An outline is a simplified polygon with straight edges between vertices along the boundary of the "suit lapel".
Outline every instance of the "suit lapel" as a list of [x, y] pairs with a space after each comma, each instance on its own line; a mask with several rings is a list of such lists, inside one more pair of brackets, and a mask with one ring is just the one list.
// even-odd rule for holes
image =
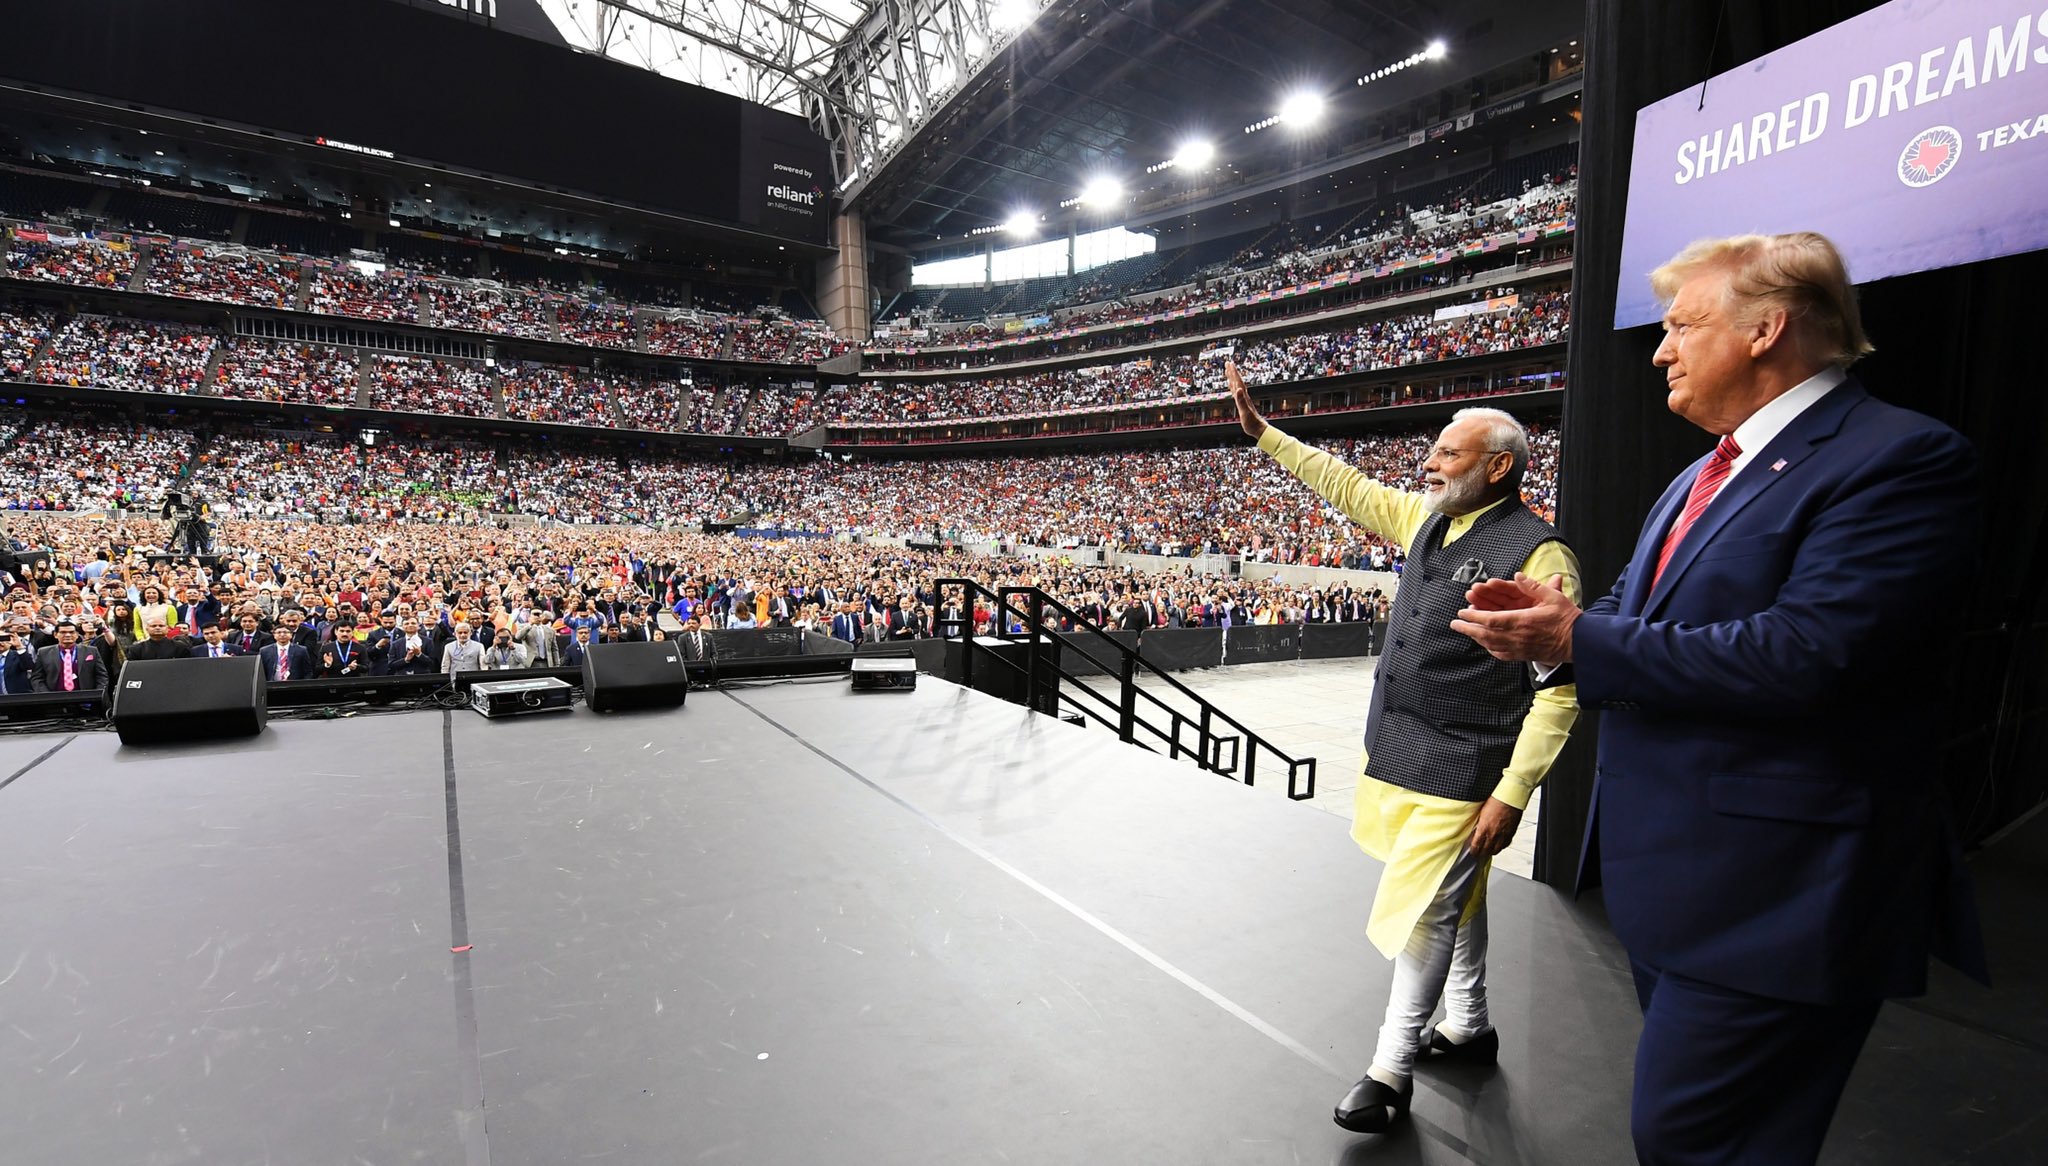
[[[1835, 435], [1848, 412], [1868, 395], [1853, 378], [1826, 394], [1787, 426], [1720, 490], [1678, 547], [1643, 607], [1645, 617], [1653, 617], [1699, 554], [1732, 519], [1778, 483], [1794, 476], [1797, 466], [1812, 453], [1817, 444]], [[1659, 526], [1654, 543], [1659, 544], [1670, 524], [1668, 520]], [[1648, 567], [1653, 572], [1655, 560], [1653, 550]]]

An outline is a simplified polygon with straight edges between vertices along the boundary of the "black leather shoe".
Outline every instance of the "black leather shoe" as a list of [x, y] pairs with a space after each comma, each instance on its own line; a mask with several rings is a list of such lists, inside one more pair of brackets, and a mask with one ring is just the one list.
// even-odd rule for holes
[[1491, 1029], [1463, 1043], [1453, 1043], [1438, 1030], [1432, 1028], [1429, 1041], [1418, 1052], [1417, 1061], [1437, 1065], [1467, 1064], [1472, 1065], [1495, 1065], [1498, 1059], [1499, 1039], [1497, 1029]]
[[1337, 1105], [1333, 1116], [1337, 1125], [1349, 1131], [1361, 1133], [1379, 1133], [1387, 1130], [1408, 1113], [1412, 1096], [1412, 1087], [1398, 1091], [1368, 1075], [1360, 1080]]

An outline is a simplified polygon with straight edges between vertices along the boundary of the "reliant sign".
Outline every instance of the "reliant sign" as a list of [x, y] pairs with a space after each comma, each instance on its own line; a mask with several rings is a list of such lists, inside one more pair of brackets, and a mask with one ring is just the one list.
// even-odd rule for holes
[[1649, 291], [1647, 274], [1695, 239], [1739, 233], [1817, 230], [1837, 242], [1858, 282], [2048, 247], [2048, 8], [2039, 0], [1896, 0], [1763, 57], [1646, 107], [1637, 116], [1615, 325], [1625, 327], [1656, 322], [1663, 311]]

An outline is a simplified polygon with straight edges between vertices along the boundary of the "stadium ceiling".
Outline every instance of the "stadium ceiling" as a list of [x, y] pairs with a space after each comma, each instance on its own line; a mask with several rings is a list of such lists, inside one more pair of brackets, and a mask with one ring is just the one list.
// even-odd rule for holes
[[640, 66], [686, 82], [807, 117], [834, 143], [837, 186], [847, 188], [861, 160], [885, 152], [924, 121], [938, 100], [990, 59], [1037, 13], [1041, 0], [538, 0], [571, 46]]
[[[1584, 0], [1144, 0], [539, 0], [571, 45], [805, 117], [832, 143], [835, 194], [864, 213], [872, 239], [908, 246], [1002, 222], [1023, 202], [1048, 210], [1097, 173], [1137, 179], [1191, 136], [1208, 136], [1230, 157], [1246, 126], [1271, 117], [1287, 94], [1307, 87], [1328, 94], [1339, 117], [1361, 112], [1353, 80], [1442, 38], [1451, 46], [1447, 69], [1415, 69], [1370, 91], [1376, 103], [1412, 98], [1579, 32]], [[1256, 149], [1287, 149], [1286, 134], [1260, 134]]]

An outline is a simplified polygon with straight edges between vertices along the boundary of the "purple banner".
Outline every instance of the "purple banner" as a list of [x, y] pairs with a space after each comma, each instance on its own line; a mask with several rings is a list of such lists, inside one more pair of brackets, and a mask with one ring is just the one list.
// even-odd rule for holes
[[1619, 276], [1616, 327], [1654, 323], [1663, 314], [1648, 285], [1649, 273], [1695, 239], [1753, 232], [1819, 231], [1835, 240], [1857, 282], [2048, 248], [2048, 6], [2041, 0], [1896, 0], [1762, 57], [1640, 110], [1638, 115]]

